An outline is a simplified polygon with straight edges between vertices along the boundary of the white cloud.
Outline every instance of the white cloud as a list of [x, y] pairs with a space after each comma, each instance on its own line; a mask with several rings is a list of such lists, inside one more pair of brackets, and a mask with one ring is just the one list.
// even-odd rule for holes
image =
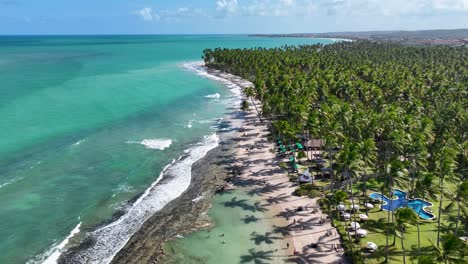
[[340, 16], [394, 16], [417, 15], [432, 15], [444, 12], [456, 11], [461, 12], [468, 11], [468, 0], [390, 0], [386, 1], [378, 0], [283, 0], [254, 0], [250, 1], [244, 0], [216, 0], [216, 8], [218, 15], [225, 16], [270, 16], [274, 17], [285, 16], [304, 16], [317, 15]]
[[160, 19], [160, 17], [158, 14], [154, 13], [153, 14], [152, 8], [148, 7], [145, 7], [140, 10], [136, 11], [136, 14], [140, 16], [144, 21], [156, 21]]
[[224, 15], [230, 15], [236, 13], [239, 5], [237, 0], [217, 0], [216, 3], [216, 10], [220, 13]]
[[468, 11], [468, 0], [433, 0], [433, 5], [434, 9], [443, 10], [463, 11]]

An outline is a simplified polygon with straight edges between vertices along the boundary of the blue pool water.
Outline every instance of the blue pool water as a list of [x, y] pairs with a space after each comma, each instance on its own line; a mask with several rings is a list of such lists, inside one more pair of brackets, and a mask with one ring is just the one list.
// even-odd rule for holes
[[423, 210], [425, 207], [432, 206], [432, 203], [426, 201], [418, 198], [414, 199], [407, 199], [406, 192], [400, 191], [402, 190], [395, 189], [392, 194], [398, 198], [394, 199], [390, 199], [385, 196], [383, 196], [379, 193], [370, 193], [369, 197], [376, 200], [380, 200], [384, 202], [381, 206], [383, 210], [387, 210], [394, 211], [401, 207], [405, 207], [406, 206], [412, 209], [418, 214], [420, 218], [427, 220], [434, 218], [434, 215]]

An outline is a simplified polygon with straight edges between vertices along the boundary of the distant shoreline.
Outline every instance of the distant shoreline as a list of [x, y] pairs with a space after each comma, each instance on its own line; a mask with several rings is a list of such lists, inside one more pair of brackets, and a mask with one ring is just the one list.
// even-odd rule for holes
[[468, 29], [455, 29], [451, 30], [431, 30], [409, 31], [378, 31], [356, 32], [340, 32], [318, 33], [303, 33], [281, 34], [251, 34], [247, 36], [254, 37], [290, 38], [311, 38], [332, 39], [348, 41], [366, 40], [370, 41], [399, 43], [405, 45], [446, 45], [457, 46], [468, 45]]
[[311, 34], [250, 34], [252, 35], [248, 35], [248, 37], [255, 37], [274, 38], [306, 38], [323, 39], [327, 39], [335, 41], [348, 41], [350, 42], [355, 40], [349, 38], [333, 37], [324, 37], [318, 36]]

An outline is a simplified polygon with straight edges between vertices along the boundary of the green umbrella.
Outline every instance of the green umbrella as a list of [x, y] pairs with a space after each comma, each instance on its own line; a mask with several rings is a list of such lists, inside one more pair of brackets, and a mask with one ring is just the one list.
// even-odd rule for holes
[[296, 143], [296, 146], [297, 148], [302, 150], [303, 149], [303, 145], [300, 143]]

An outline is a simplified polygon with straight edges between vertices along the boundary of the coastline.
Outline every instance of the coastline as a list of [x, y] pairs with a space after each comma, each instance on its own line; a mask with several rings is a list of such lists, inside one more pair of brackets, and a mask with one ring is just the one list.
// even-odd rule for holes
[[[160, 261], [165, 256], [164, 245], [166, 241], [203, 229], [211, 228], [214, 224], [206, 212], [211, 208], [214, 195], [225, 188], [228, 180], [236, 173], [235, 158], [236, 133], [242, 126], [244, 119], [242, 115], [236, 108], [238, 101], [234, 101], [230, 113], [226, 114], [218, 132], [220, 140], [218, 146], [207, 153], [204, 157], [193, 164], [192, 169], [192, 179], [190, 185], [182, 195], [168, 203], [164, 208], [152, 215], [115, 256], [110, 263], [151, 263]], [[249, 83], [237, 77], [217, 71], [213, 71], [197, 64], [190, 64], [194, 67], [185, 66], [198, 74], [227, 84], [233, 93], [233, 98], [237, 100], [240, 93], [234, 86], [243, 87]]]
[[[168, 223], [157, 223], [169, 226], [175, 219], [167, 219], [167, 216], [183, 214], [182, 212], [171, 212], [175, 207], [179, 207], [185, 201], [187, 196], [198, 193], [203, 193], [191, 198], [197, 201], [197, 208], [206, 208], [210, 203], [204, 202], [203, 196], [208, 197], [210, 192], [222, 187], [225, 183], [224, 179], [218, 177], [203, 179], [197, 175], [197, 166], [206, 166], [207, 160], [214, 159], [209, 154], [213, 150], [227, 152], [222, 147], [228, 138], [229, 131], [225, 129], [232, 125], [222, 120], [231, 116], [229, 123], [236, 119], [237, 112], [232, 109], [218, 122], [218, 131], [210, 135], [206, 135], [204, 139], [185, 151], [185, 154], [174, 160], [163, 168], [159, 176], [145, 191], [135, 196], [127, 202], [127, 210], [118, 210], [111, 218], [99, 223], [84, 234], [71, 238], [74, 243], [58, 249], [52, 248], [55, 253], [51, 254], [46, 253], [45, 263], [87, 263], [91, 262], [104, 263], [110, 263], [119, 258], [120, 251], [124, 252], [133, 237], [149, 223], [154, 219], [159, 222], [158, 218], [166, 219]], [[232, 98], [238, 101], [241, 90], [231, 86]], [[200, 222], [194, 225], [205, 225], [207, 221], [202, 216]], [[183, 65], [189, 70], [200, 74], [196, 69]], [[191, 63], [190, 65], [199, 67], [202, 63]], [[173, 230], [179, 230], [175, 226]], [[163, 234], [161, 238], [167, 238]], [[218, 170], [217, 174], [222, 175]], [[224, 162], [220, 159], [219, 163]]]
[[[110, 263], [164, 263], [167, 259], [166, 242], [192, 233], [199, 230], [211, 230], [216, 227], [208, 214], [216, 194], [231, 182], [239, 188], [248, 187], [259, 201], [258, 208], [264, 208], [267, 221], [260, 223], [280, 237], [275, 250], [262, 248], [264, 253], [275, 257], [275, 264], [287, 261], [298, 263], [307, 263], [313, 260], [317, 263], [347, 263], [342, 252], [338, 252], [333, 249], [335, 245], [341, 245], [339, 236], [329, 222], [321, 223], [327, 216], [322, 214], [314, 199], [304, 198], [291, 195], [297, 186], [290, 182], [288, 176], [278, 165], [282, 160], [276, 158], [272, 151], [274, 147], [266, 138], [269, 132], [265, 125], [260, 123], [256, 113], [250, 112], [244, 115], [237, 110], [237, 101], [226, 115], [218, 132], [220, 140], [218, 146], [208, 151], [205, 156], [194, 163], [191, 170], [192, 174], [189, 187], [179, 196], [167, 203], [162, 209], [151, 215], [127, 241], [123, 247], [114, 255]], [[235, 99], [241, 99], [241, 89], [252, 84], [236, 76], [219, 71], [208, 69], [198, 65], [198, 74], [224, 83], [233, 91]], [[75, 263], [80, 257], [80, 248], [65, 254], [60, 258], [60, 263]], [[296, 210], [300, 207], [308, 208], [315, 213]], [[85, 241], [79, 246], [86, 248], [91, 241]], [[311, 249], [310, 243], [320, 244], [318, 248]], [[335, 234], [331, 237], [323, 236], [330, 231]], [[163, 178], [159, 184], [163, 184], [171, 178]], [[253, 147], [252, 151], [246, 149]]]
[[[245, 114], [242, 128], [237, 133], [235, 148], [235, 166], [242, 172], [231, 180], [240, 190], [234, 189], [231, 195], [239, 195], [233, 197], [231, 201], [225, 202], [225, 207], [241, 207], [245, 213], [249, 211], [258, 211], [265, 212], [266, 218], [252, 220], [255, 222], [265, 226], [267, 231], [263, 234], [254, 229], [249, 240], [255, 240], [255, 246], [249, 250], [247, 254], [240, 256], [241, 261], [248, 259], [255, 259], [260, 255], [274, 263], [292, 262], [297, 263], [347, 263], [340, 237], [335, 227], [333, 227], [327, 215], [323, 213], [317, 203], [318, 198], [312, 199], [293, 195], [298, 184], [291, 182], [286, 172], [279, 167], [279, 163], [286, 160], [275, 156], [275, 146], [267, 140], [269, 131], [265, 123], [262, 123], [256, 111], [259, 103], [251, 99], [251, 110]], [[225, 254], [222, 246], [213, 248], [212, 238], [208, 238], [205, 243], [210, 243], [211, 251], [221, 253], [223, 257], [216, 255], [214, 264], [221, 259], [226, 259], [233, 256]], [[242, 193], [246, 191], [249, 187], [248, 194], [255, 197], [258, 202], [254, 203], [250, 198], [238, 200], [237, 196], [242, 197]], [[226, 79], [226, 75], [238, 81], [239, 77], [212, 70]], [[220, 230], [216, 228], [206, 231], [210, 233], [220, 233], [223, 238], [225, 229]], [[248, 242], [241, 240], [230, 241], [236, 244]], [[229, 215], [228, 208], [219, 209]], [[251, 232], [247, 226], [243, 232]], [[171, 248], [172, 254], [176, 253], [173, 247]], [[255, 207], [255, 210], [247, 210], [251, 207]], [[248, 222], [239, 224], [246, 226]], [[167, 263], [180, 263], [175, 261]], [[245, 214], [244, 221], [248, 218]], [[272, 242], [269, 237], [274, 237]], [[206, 232], [200, 232], [206, 236]], [[209, 233], [206, 237], [212, 237]], [[270, 248], [265, 250], [269, 244]], [[278, 243], [273, 240], [278, 239]], [[223, 246], [226, 241], [222, 241]], [[204, 263], [214, 263], [209, 261]], [[241, 254], [245, 252], [236, 252]]]

